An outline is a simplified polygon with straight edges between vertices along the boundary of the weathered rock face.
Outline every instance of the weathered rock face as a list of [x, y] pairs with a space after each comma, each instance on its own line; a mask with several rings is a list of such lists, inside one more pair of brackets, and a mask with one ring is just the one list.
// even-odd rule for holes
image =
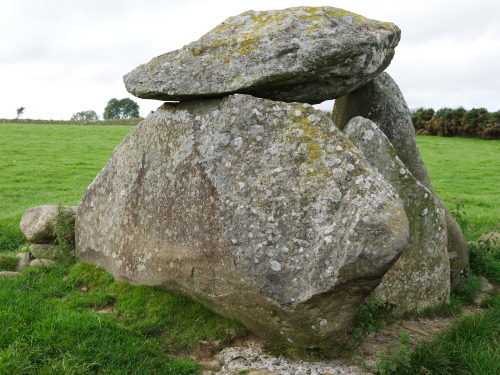
[[[47, 244], [52, 243], [56, 240], [54, 233], [52, 224], [57, 219], [58, 211], [58, 206], [54, 205], [45, 205], [28, 209], [21, 218], [20, 227], [27, 241], [38, 244]], [[65, 207], [68, 211], [74, 215], [76, 214], [76, 207]]]
[[417, 147], [414, 129], [407, 104], [399, 88], [390, 75], [383, 72], [368, 84], [349, 94], [336, 100], [333, 111], [333, 121], [341, 130], [353, 117], [360, 116], [372, 120], [384, 132], [396, 151], [397, 155], [417, 180], [426, 186], [430, 186], [428, 174]]
[[447, 227], [445, 211], [441, 203], [433, 193], [415, 178], [398, 157], [394, 148], [388, 139], [375, 123], [362, 117], [355, 117], [344, 127], [344, 133], [355, 144], [372, 166], [378, 170], [393, 187], [403, 201], [406, 214], [409, 220], [410, 236], [408, 248], [387, 273], [375, 291], [378, 299], [394, 308], [394, 312], [398, 314], [413, 310], [421, 311], [427, 307], [435, 306], [448, 301], [450, 290], [450, 264], [448, 260], [447, 241]]
[[26, 253], [19, 253], [15, 256], [19, 259], [16, 269], [17, 272], [20, 272], [26, 268], [29, 267], [30, 261], [30, 253], [28, 252], [24, 252]]
[[250, 11], [228, 19], [198, 40], [178, 50], [161, 55], [138, 67], [123, 78], [128, 91], [137, 97], [149, 99], [180, 100], [204, 97], [216, 97], [238, 92], [275, 100], [317, 103], [344, 95], [366, 83], [385, 69], [389, 65], [400, 37], [400, 30], [395, 24], [372, 20], [341, 9], [329, 7], [299, 7], [286, 9], [256, 12]]
[[276, 102], [245, 95], [235, 95], [222, 99], [192, 101], [173, 106], [165, 104], [133, 130], [115, 151], [110, 161], [86, 192], [78, 208], [76, 224], [77, 255], [82, 259], [102, 266], [118, 278], [130, 282], [157, 286], [187, 294], [226, 316], [237, 318], [258, 334], [274, 342], [303, 347], [330, 347], [342, 343], [357, 308], [407, 246], [408, 223], [402, 202], [389, 184], [369, 164], [327, 117], [307, 104]]
[[469, 252], [466, 240], [458, 224], [449, 211], [445, 208], [445, 214], [447, 226], [447, 235], [448, 241], [447, 246], [450, 265], [450, 270], [451, 284], [452, 288], [456, 286], [460, 280], [465, 276], [464, 273], [469, 267]]
[[435, 192], [430, 182], [427, 171], [416, 145], [415, 133], [412, 123], [409, 109], [399, 88], [392, 78], [386, 73], [382, 73], [368, 84], [343, 97], [336, 99], [332, 117], [335, 124], [342, 130], [353, 117], [360, 116], [372, 120], [385, 134], [393, 146], [398, 156], [414, 177], [431, 191], [441, 203], [446, 213], [448, 240], [448, 250], [451, 261], [451, 279], [453, 284], [460, 279], [460, 275], [464, 269], [468, 267], [468, 251], [463, 233]]

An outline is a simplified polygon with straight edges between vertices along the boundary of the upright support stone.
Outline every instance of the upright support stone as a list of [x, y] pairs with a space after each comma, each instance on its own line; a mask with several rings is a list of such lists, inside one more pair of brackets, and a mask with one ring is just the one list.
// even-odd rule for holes
[[355, 117], [344, 127], [344, 132], [363, 154], [370, 164], [379, 171], [398, 193], [404, 204], [404, 208], [409, 221], [410, 237], [408, 248], [386, 274], [381, 283], [374, 291], [380, 301], [392, 307], [395, 313], [400, 314], [413, 310], [421, 311], [427, 307], [438, 305], [448, 301], [450, 293], [450, 268], [448, 259], [445, 212], [439, 199], [427, 188], [416, 179], [398, 157], [392, 145], [388, 139], [375, 123], [370, 120], [360, 117]]
[[[425, 186], [437, 197], [431, 183], [426, 169], [417, 147], [414, 128], [412, 123], [409, 109], [399, 88], [392, 78], [385, 71], [366, 85], [342, 97], [335, 100], [332, 118], [337, 127], [343, 129], [352, 118], [359, 116], [372, 120], [387, 137], [393, 146], [397, 155], [415, 178]], [[463, 233], [443, 203], [441, 201], [442, 206], [445, 210], [448, 236], [447, 248], [451, 262], [450, 277], [454, 286], [462, 273], [468, 266], [468, 251]]]
[[343, 129], [352, 118], [359, 116], [372, 120], [385, 134], [393, 146], [398, 156], [416, 179], [429, 188], [430, 182], [428, 174], [416, 144], [415, 131], [413, 127], [408, 106], [398, 86], [388, 74], [384, 72], [364, 86], [340, 98], [336, 99], [332, 116], [333, 121], [339, 129]]

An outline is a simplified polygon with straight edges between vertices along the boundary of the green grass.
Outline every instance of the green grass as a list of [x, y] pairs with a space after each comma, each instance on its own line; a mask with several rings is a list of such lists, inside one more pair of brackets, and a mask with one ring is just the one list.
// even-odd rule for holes
[[0, 271], [15, 271], [19, 261], [19, 258], [16, 257], [17, 252], [3, 252], [5, 253], [0, 253]]
[[83, 193], [102, 167], [106, 164], [114, 148], [121, 141], [131, 128], [124, 126], [87, 126], [0, 124], [0, 251], [15, 250], [24, 242], [19, 226], [21, 216], [28, 208], [48, 204], [77, 205]]
[[464, 317], [448, 332], [441, 334], [434, 340], [419, 346], [411, 356], [408, 369], [400, 368], [396, 374], [401, 375], [500, 375], [500, 300], [498, 296], [494, 301], [495, 306], [486, 312]]
[[[13, 280], [0, 279], [0, 374], [163, 374], [180, 375], [197, 374], [199, 368], [194, 362], [174, 358], [179, 352], [187, 353], [200, 346], [200, 341], [209, 342], [213, 351], [217, 346], [245, 332], [241, 325], [220, 317], [185, 297], [143, 286], [134, 286], [121, 282], [117, 282], [100, 268], [84, 263], [70, 264], [66, 263], [44, 268], [25, 269], [24, 275]], [[111, 312], [103, 313], [96, 310], [107, 306], [112, 308]]]
[[[218, 316], [188, 298], [144, 286], [133, 286], [116, 281], [101, 269], [84, 263], [64, 263], [48, 268], [25, 270], [23, 276], [16, 279], [0, 279], [0, 374], [196, 374], [199, 368], [194, 363], [176, 359], [178, 355], [201, 349], [213, 352], [247, 331], [238, 324]], [[45, 204], [76, 205], [87, 187], [107, 161], [113, 149], [132, 127], [0, 124], [0, 269], [15, 269], [14, 253], [25, 243], [19, 228], [20, 217], [28, 208]], [[434, 187], [450, 209], [454, 209], [457, 202], [464, 203], [456, 213], [466, 227], [467, 239], [476, 239], [480, 234], [499, 229], [500, 215], [498, 199], [500, 195], [500, 142], [457, 138], [417, 137], [418, 144], [428, 168]], [[496, 296], [488, 300], [486, 314], [461, 319], [450, 333], [441, 335], [437, 340], [419, 347], [410, 359], [412, 365], [397, 374], [499, 374], [498, 318], [500, 307]], [[473, 249], [473, 271], [494, 281], [498, 280], [499, 249], [480, 245]], [[457, 291], [450, 305], [431, 313], [457, 314], [463, 303], [469, 303], [478, 287], [477, 279], [472, 278]], [[384, 315], [384, 310], [374, 302], [363, 312], [364, 331], [375, 329]], [[110, 313], [96, 312], [105, 307], [112, 308]]]
[[456, 204], [461, 202], [460, 211], [464, 211], [466, 215], [462, 224], [466, 224], [464, 232], [468, 240], [474, 240], [482, 234], [493, 230], [500, 231], [500, 140], [485, 141], [477, 139], [424, 136], [417, 136], [418, 146], [428, 170], [434, 188], [450, 210], [456, 210]]
[[484, 276], [491, 281], [500, 284], [500, 246], [496, 246], [490, 241], [477, 241], [479, 242], [469, 244], [469, 258], [471, 271]]

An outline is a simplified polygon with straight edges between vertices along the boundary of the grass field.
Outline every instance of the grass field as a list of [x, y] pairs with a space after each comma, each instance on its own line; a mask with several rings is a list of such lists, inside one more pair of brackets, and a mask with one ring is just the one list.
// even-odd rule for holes
[[[0, 278], [0, 374], [154, 374], [193, 375], [198, 373], [199, 366], [185, 358], [192, 350], [213, 353], [235, 338], [245, 334], [245, 329], [235, 322], [219, 317], [193, 301], [164, 291], [117, 282], [109, 275], [95, 266], [71, 262], [63, 262], [53, 267], [25, 270], [23, 276], [12, 280]], [[12, 267], [13, 255], [24, 242], [18, 226], [21, 215], [30, 207], [46, 204], [76, 205], [87, 187], [107, 161], [113, 149], [131, 128], [123, 127], [0, 124], [0, 256], [0, 267]], [[435, 189], [451, 210], [459, 201], [464, 204], [456, 214], [465, 226], [468, 239], [475, 239], [479, 234], [499, 229], [500, 217], [499, 206], [500, 186], [500, 141], [486, 141], [454, 138], [418, 137], [418, 143]], [[500, 305], [497, 297], [486, 313], [461, 320], [452, 331], [421, 347], [394, 373], [405, 374], [482, 375], [499, 373], [499, 349]], [[98, 312], [109, 307], [113, 310], [106, 314]]]
[[85, 190], [108, 160], [113, 150], [132, 127], [118, 126], [87, 126], [0, 124], [0, 251], [14, 250], [23, 243], [23, 237], [18, 226], [22, 215], [27, 209], [36, 206], [50, 204], [77, 205]]
[[500, 141], [486, 141], [477, 139], [451, 138], [427, 136], [417, 136], [418, 145], [430, 175], [431, 181], [436, 191], [450, 210], [454, 210], [457, 203], [462, 202], [460, 210], [466, 213], [462, 223], [466, 237], [470, 240], [474, 240], [483, 233], [494, 230], [500, 231]]

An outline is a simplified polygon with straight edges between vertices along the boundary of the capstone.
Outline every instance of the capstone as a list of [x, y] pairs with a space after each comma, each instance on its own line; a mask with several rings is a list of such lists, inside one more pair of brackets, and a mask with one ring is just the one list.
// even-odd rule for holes
[[270, 99], [291, 102], [318, 103], [341, 96], [367, 83], [385, 69], [393, 58], [394, 50], [400, 39], [400, 29], [392, 23], [376, 21], [341, 9], [329, 7], [297, 7], [282, 10], [250, 11], [231, 17], [196, 41], [189, 44], [180, 49], [156, 57], [146, 64], [140, 65], [124, 77], [125, 86], [130, 93], [141, 98], [173, 101], [209, 97], [219, 97], [235, 93], [243, 93]]

